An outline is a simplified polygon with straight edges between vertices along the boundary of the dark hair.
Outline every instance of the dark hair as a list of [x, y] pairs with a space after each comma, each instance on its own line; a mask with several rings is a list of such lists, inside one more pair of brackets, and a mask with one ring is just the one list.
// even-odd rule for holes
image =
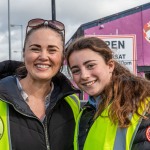
[[[147, 99], [150, 95], [150, 82], [147, 80], [141, 77], [139, 77], [130, 72], [127, 68], [118, 63], [117, 61], [113, 60], [115, 65], [109, 85], [107, 85], [102, 93], [100, 93], [103, 100], [96, 113], [95, 118], [99, 115], [101, 115], [102, 111], [110, 105], [109, 110], [109, 116], [113, 123], [118, 123], [120, 127], [126, 127], [130, 125], [131, 123], [129, 116], [131, 113], [135, 113], [140, 116], [145, 117], [143, 115], [139, 113], [139, 108], [142, 108], [143, 103], [146, 108], [146, 103]], [[112, 51], [104, 41], [99, 38], [95, 37], [82, 37], [78, 39], [77, 39], [67, 47], [66, 52], [66, 60], [69, 67], [69, 58], [71, 54], [75, 51], [81, 51], [86, 48], [88, 48], [96, 52], [103, 57], [105, 62], [107, 64], [109, 60], [113, 58], [113, 53]]]
[[104, 58], [105, 62], [108, 62], [108, 60], [112, 59], [112, 52], [111, 50], [106, 43], [99, 38], [89, 37], [81, 37], [77, 39], [71, 44], [66, 48], [66, 58], [68, 66], [69, 64], [69, 60], [68, 62], [69, 58], [68, 60], [69, 56], [73, 53], [71, 52], [78, 51], [79, 51], [83, 49], [88, 48], [98, 53]]

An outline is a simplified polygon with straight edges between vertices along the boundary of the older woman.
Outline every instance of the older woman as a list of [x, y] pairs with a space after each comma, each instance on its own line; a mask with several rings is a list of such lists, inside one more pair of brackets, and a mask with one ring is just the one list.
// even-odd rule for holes
[[20, 68], [18, 72], [17, 76], [10, 76], [0, 80], [0, 145], [0, 149], [7, 150], [12, 150], [10, 149], [19, 150], [69, 150], [73, 149], [73, 140], [76, 118], [79, 112], [79, 101], [76, 95], [74, 94], [76, 91], [65, 76], [59, 72], [61, 66], [63, 62], [64, 38], [64, 26], [61, 22], [57, 21], [46, 20], [40, 19], [33, 19], [28, 22], [23, 53], [25, 66]]

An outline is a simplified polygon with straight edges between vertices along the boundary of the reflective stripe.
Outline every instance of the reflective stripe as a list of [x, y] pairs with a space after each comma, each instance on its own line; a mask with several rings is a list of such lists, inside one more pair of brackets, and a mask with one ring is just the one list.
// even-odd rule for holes
[[0, 128], [0, 133], [1, 131], [0, 136], [0, 150], [10, 150], [11, 145], [9, 141], [9, 110], [7, 105], [4, 101], [3, 103], [0, 99], [0, 123], [1, 121], [0, 125], [1, 123]]
[[78, 107], [79, 109], [80, 107], [80, 102], [78, 97], [76, 96], [78, 95], [73, 94], [68, 97], [70, 97], [75, 101]]
[[65, 98], [65, 99], [67, 102], [71, 107], [74, 115], [75, 121], [76, 122], [78, 114], [79, 114], [80, 110], [80, 102], [78, 97], [76, 96], [78, 95], [73, 94], [71, 95], [70, 95], [66, 97]]
[[126, 144], [126, 138], [127, 128], [118, 128], [117, 130], [116, 137], [114, 145], [114, 150], [125, 150]]

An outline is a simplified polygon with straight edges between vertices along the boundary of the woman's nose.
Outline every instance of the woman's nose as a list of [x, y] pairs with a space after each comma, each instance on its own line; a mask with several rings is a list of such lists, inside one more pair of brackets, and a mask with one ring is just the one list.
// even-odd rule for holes
[[88, 70], [84, 69], [81, 71], [81, 78], [85, 80], [85, 79], [89, 78], [90, 74]]
[[41, 59], [48, 59], [48, 55], [47, 51], [41, 51], [39, 57]]

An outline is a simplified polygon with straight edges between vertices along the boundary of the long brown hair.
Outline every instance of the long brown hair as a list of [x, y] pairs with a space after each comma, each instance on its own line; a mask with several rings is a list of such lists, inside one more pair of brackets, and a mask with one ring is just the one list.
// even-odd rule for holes
[[[123, 66], [116, 61], [114, 60], [115, 67], [113, 72], [112, 73], [112, 77], [109, 84], [105, 87], [104, 91], [100, 94], [103, 100], [101, 104], [100, 104], [97, 112], [96, 113], [95, 118], [100, 115], [101, 115], [102, 111], [110, 105], [109, 110], [109, 116], [112, 121], [115, 125], [117, 122], [120, 127], [127, 127], [131, 124], [130, 117], [129, 119], [130, 114], [135, 113], [140, 116], [144, 118], [146, 118], [146, 117], [139, 113], [138, 109], [142, 107], [143, 109], [142, 104], [144, 104], [146, 108], [146, 101], [149, 96], [150, 98], [150, 82], [147, 80], [141, 77], [137, 76], [132, 73], [124, 66]], [[73, 51], [80, 51], [83, 49], [88, 48], [102, 56], [106, 64], [107, 64], [110, 59], [113, 59], [113, 53], [112, 51], [104, 41], [99, 38], [95, 37], [81, 37], [69, 45], [66, 50], [66, 60], [69, 67], [69, 58]]]

